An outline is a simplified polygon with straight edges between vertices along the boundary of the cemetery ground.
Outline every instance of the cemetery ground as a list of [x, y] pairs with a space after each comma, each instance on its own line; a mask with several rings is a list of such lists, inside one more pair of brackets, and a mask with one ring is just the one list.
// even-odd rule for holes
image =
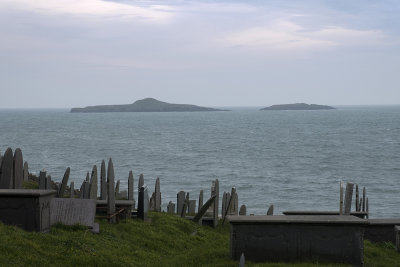
[[[0, 223], [0, 266], [238, 266], [238, 262], [232, 261], [229, 255], [229, 224], [219, 225], [215, 229], [207, 226], [200, 226], [188, 220], [170, 214], [149, 212], [150, 223], [139, 220], [129, 219], [116, 224], [110, 224], [104, 220], [97, 221], [100, 225], [100, 234], [94, 234], [85, 227], [81, 226], [69, 226], [59, 225], [53, 226], [50, 233], [27, 232], [15, 226], [8, 226]], [[395, 251], [394, 246], [390, 243], [375, 244], [365, 241], [365, 266], [400, 266], [400, 255]], [[326, 264], [315, 262], [297, 264], [271, 263], [256, 264], [246, 261], [246, 266], [346, 266], [348, 265]]]

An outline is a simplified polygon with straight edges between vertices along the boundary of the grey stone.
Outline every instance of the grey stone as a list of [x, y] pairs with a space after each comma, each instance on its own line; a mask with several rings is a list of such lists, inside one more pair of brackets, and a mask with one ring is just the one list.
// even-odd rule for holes
[[89, 194], [88, 198], [91, 199], [97, 199], [98, 185], [98, 180], [97, 167], [98, 166], [94, 165], [92, 170], [90, 182], [89, 189]]
[[227, 194], [228, 193], [224, 191], [224, 193], [222, 195], [222, 203], [221, 207], [222, 205], [221, 214], [222, 218], [226, 217], [225, 216], [227, 203], [228, 201]]
[[121, 191], [120, 190], [118, 198], [121, 200], [128, 200], [128, 192], [125, 190]]
[[[28, 164], [29, 163], [25, 162], [23, 168], [23, 179], [24, 181], [28, 181], [29, 177], [29, 173]], [[1, 167], [1, 163], [0, 161], [0, 165]]]
[[120, 188], [120, 180], [117, 180], [117, 182], [115, 188], [115, 196], [117, 200], [119, 198]]
[[237, 190], [232, 198], [231, 208], [230, 213], [229, 215], [233, 216], [237, 216], [239, 211], [238, 197]]
[[175, 203], [174, 203], [171, 201], [170, 201], [167, 206], [167, 213], [174, 214], [175, 212]]
[[239, 216], [246, 216], [246, 205], [241, 205], [239, 212]]
[[100, 233], [99, 224], [97, 223], [93, 223], [91, 230], [92, 233], [98, 234]]
[[161, 198], [160, 183], [160, 179], [158, 178], [156, 179], [155, 188], [155, 209], [153, 209], [157, 212], [161, 212]]
[[218, 223], [218, 219], [219, 201], [219, 182], [217, 178], [213, 183], [212, 186], [212, 191], [211, 189], [212, 195], [216, 195], [216, 197], [213, 206], [213, 226], [216, 227]]
[[45, 182], [46, 188], [44, 189], [51, 190], [52, 188], [51, 184], [52, 184], [51, 176], [49, 174], [46, 178], [46, 184]]
[[196, 200], [189, 200], [188, 213], [191, 214], [195, 214], [196, 212]]
[[366, 209], [366, 189], [367, 188], [363, 187], [363, 199], [362, 197], [363, 200], [362, 211], [365, 211]]
[[43, 168], [43, 171], [40, 171], [39, 178], [39, 189], [41, 189], [45, 190], [46, 188], [47, 179], [46, 176], [46, 172]]
[[74, 198], [75, 197], [74, 182], [71, 182], [70, 185], [70, 198]]
[[240, 267], [245, 267], [245, 257], [243, 252], [240, 257], [239, 266]]
[[200, 190], [199, 198], [198, 213], [200, 211], [203, 205], [203, 190]]
[[181, 216], [183, 219], [186, 215], [187, 209], [188, 211], [189, 199], [189, 193], [186, 193], [186, 197], [184, 202], [181, 214]]
[[84, 197], [85, 187], [85, 181], [83, 181], [79, 190], [79, 196], [77, 196], [81, 199], [85, 198]]
[[100, 196], [102, 200], [106, 200], [107, 198], [107, 193], [108, 189], [106, 177], [106, 171], [105, 162], [106, 161], [102, 160], [101, 166], [100, 181], [101, 179], [100, 195], [102, 196]]
[[227, 215], [230, 215], [232, 205], [234, 200], [233, 199], [236, 193], [236, 190], [234, 186], [231, 190], [231, 194], [227, 193], [227, 200], [228, 198], [230, 199], [226, 201], [228, 201], [226, 205], [225, 214], [224, 214], [225, 216], [223, 217], [222, 224], [224, 224], [225, 220]]
[[23, 157], [22, 152], [20, 148], [17, 148], [14, 153], [13, 166], [13, 188], [16, 189], [22, 189], [23, 187]]
[[352, 183], [347, 183], [346, 186], [345, 198], [344, 205], [344, 214], [346, 215], [350, 215], [351, 210], [352, 196], [353, 192], [353, 188], [354, 184]]
[[359, 198], [359, 188], [357, 183], [356, 185], [356, 194], [355, 203], [355, 207], [356, 211], [360, 211], [360, 207], [359, 203], [360, 205]]
[[339, 209], [339, 214], [342, 215], [344, 214], [344, 210], [342, 209], [344, 209], [343, 205], [344, 206], [343, 200], [344, 188], [343, 188], [344, 186], [342, 180], [340, 183], [340, 194]]
[[84, 181], [85, 184], [84, 189], [84, 197], [82, 198], [86, 199], [89, 199], [90, 189], [90, 183], [88, 181]]
[[180, 191], [179, 193], [178, 191], [177, 198], [177, 214], [181, 215], [182, 211], [184, 205], [185, 197], [185, 193], [184, 191]]
[[8, 148], [4, 154], [3, 157], [1, 165], [0, 184], [0, 189], [12, 189], [13, 187], [13, 152], [11, 148]]
[[29, 231], [46, 232], [50, 231], [51, 226], [50, 221], [50, 201], [57, 192], [53, 190], [43, 190], [21, 189], [0, 189], [0, 219], [4, 224], [15, 225]]
[[272, 216], [274, 211], [274, 205], [270, 205], [270, 206], [267, 212], [267, 215]]
[[149, 201], [148, 190], [146, 185], [143, 185], [140, 189], [139, 187], [138, 206], [138, 218], [139, 218], [143, 220], [147, 220], [147, 216], [149, 208], [149, 204], [148, 206]]
[[128, 200], [134, 200], [134, 179], [132, 171], [129, 172], [128, 183]]
[[110, 219], [109, 220], [110, 223], [114, 223], [116, 222], [115, 211], [116, 211], [115, 206], [115, 190], [114, 192], [115, 186], [115, 181], [114, 183], [115, 178], [113, 164], [111, 157], [109, 160], [108, 167], [107, 177], [108, 189], [108, 193], [107, 212]]
[[205, 203], [200, 210], [195, 216], [193, 219], [193, 220], [195, 223], [199, 222], [206, 213], [208, 209], [212, 206], [216, 198], [216, 195], [214, 195], [209, 199]]
[[394, 228], [396, 243], [395, 242], [396, 246], [396, 250], [399, 254], [400, 252], [400, 225], [396, 225]]
[[58, 193], [58, 197], [61, 198], [65, 197], [64, 196], [68, 181], [70, 173], [70, 168], [68, 167], [65, 172], [63, 177], [62, 182], [60, 189]]
[[82, 199], [60, 198], [55, 198], [50, 201], [51, 226], [57, 223], [61, 223], [67, 225], [73, 225], [78, 224], [88, 226], [93, 226], [96, 212], [96, 200], [92, 199]]
[[139, 190], [144, 184], [144, 178], [143, 174], [140, 174], [138, 182], [138, 192]]
[[149, 209], [153, 211], [155, 210], [155, 192], [153, 192], [149, 202]]

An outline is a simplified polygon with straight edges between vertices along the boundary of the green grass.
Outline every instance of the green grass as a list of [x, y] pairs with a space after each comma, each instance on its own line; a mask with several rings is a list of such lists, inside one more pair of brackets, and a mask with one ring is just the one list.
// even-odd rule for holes
[[[229, 259], [229, 225], [219, 226], [215, 229], [208, 227], [202, 227], [181, 218], [163, 213], [150, 213], [151, 223], [138, 220], [127, 220], [115, 225], [110, 225], [104, 221], [100, 221], [100, 234], [93, 234], [84, 227], [80, 226], [69, 226], [57, 225], [52, 227], [51, 233], [45, 234], [24, 231], [16, 227], [0, 224], [0, 266], [238, 266], [238, 262]], [[392, 245], [385, 244], [375, 245], [365, 241], [365, 256], [366, 266], [400, 266], [400, 254], [396, 253]], [[263, 264], [253, 264], [247, 261], [245, 266], [346, 266], [344, 265], [324, 265], [316, 263], [292, 264], [275, 263]]]

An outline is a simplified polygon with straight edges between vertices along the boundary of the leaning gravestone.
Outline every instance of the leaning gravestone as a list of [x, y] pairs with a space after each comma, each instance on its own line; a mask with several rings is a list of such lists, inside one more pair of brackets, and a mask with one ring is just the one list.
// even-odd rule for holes
[[227, 204], [226, 205], [227, 201], [227, 194], [224, 190], [224, 192], [222, 196], [222, 206], [221, 215], [223, 219], [225, 216], [225, 212]]
[[214, 202], [216, 198], [216, 195], [213, 195], [202, 207], [198, 213], [197, 213], [193, 219], [193, 223], [194, 221], [195, 223], [200, 222], [201, 219], [206, 213], [209, 208], [210, 207], [211, 207]]
[[65, 172], [63, 177], [62, 182], [60, 189], [58, 193], [58, 197], [61, 198], [65, 197], [64, 196], [68, 181], [70, 173], [70, 168], [68, 167]]
[[267, 215], [273, 215], [274, 209], [274, 205], [270, 205], [270, 206], [267, 212]]
[[155, 188], [155, 206], [154, 210], [157, 212], [161, 212], [161, 200], [160, 183], [160, 179], [158, 178], [156, 179]]
[[115, 184], [114, 179], [115, 181], [114, 170], [112, 160], [111, 158], [109, 159], [107, 176], [108, 184], [108, 194], [107, 209], [108, 215], [110, 219], [110, 223], [114, 223], [116, 222], [116, 218], [114, 215], [116, 210], [115, 205], [115, 193], [114, 188], [115, 190]]
[[93, 226], [96, 212], [96, 200], [92, 199], [81, 199], [55, 198], [51, 200], [50, 204], [51, 226], [57, 223], [61, 223], [67, 225], [73, 225], [77, 224], [89, 226]]
[[147, 216], [149, 209], [149, 201], [148, 190], [146, 185], [143, 185], [140, 189], [139, 187], [138, 206], [138, 211], [137, 213], [139, 218], [143, 220], [147, 220]]
[[[23, 168], [23, 179], [24, 181], [28, 181], [29, 177], [28, 164], [29, 163], [25, 162]], [[0, 164], [1, 166], [1, 161]]]
[[8, 148], [4, 154], [3, 159], [1, 165], [0, 185], [0, 189], [12, 189], [13, 187], [13, 152], [11, 148]]
[[101, 191], [100, 193], [102, 201], [107, 199], [107, 189], [106, 172], [105, 161], [103, 160], [102, 159], [101, 168], [100, 178], [101, 182]]
[[22, 152], [20, 148], [17, 148], [14, 153], [13, 166], [13, 188], [16, 189], [22, 189], [23, 187], [23, 157]]
[[177, 198], [177, 214], [181, 215], [182, 211], [184, 205], [185, 197], [185, 193], [184, 191], [180, 191], [179, 193], [178, 191]]
[[200, 190], [199, 199], [198, 212], [199, 212], [203, 205], [203, 190]]
[[129, 172], [128, 183], [128, 200], [134, 200], [134, 180], [132, 171]]
[[89, 194], [88, 198], [91, 199], [97, 199], [98, 183], [97, 167], [98, 166], [94, 165], [92, 170], [89, 189]]

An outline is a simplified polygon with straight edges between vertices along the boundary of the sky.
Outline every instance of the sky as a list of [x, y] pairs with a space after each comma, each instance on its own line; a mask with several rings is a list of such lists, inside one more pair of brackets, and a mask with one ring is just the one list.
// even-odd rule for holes
[[165, 0], [161, 1], [133, 0], [108, 1], [96, 0], [0, 0], [0, 108], [66, 108], [108, 104], [127, 104], [148, 97], [172, 103], [183, 103], [207, 106], [266, 106], [277, 104], [300, 102], [333, 105], [391, 105], [400, 103], [400, 0], [257, 0], [249, 1]]

